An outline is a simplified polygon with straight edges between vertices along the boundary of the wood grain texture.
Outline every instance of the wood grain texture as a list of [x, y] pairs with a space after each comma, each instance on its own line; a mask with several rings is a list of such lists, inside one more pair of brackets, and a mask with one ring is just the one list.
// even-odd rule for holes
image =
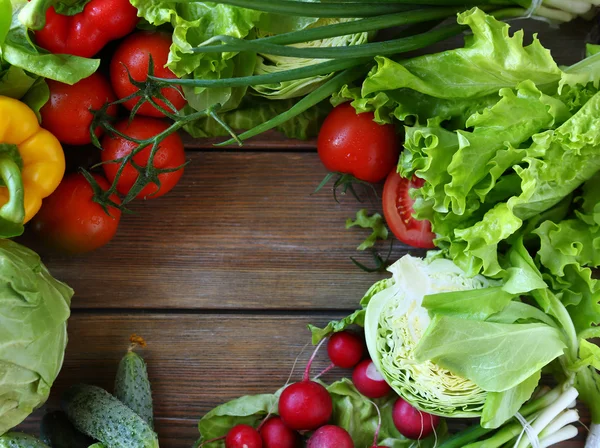
[[[146, 360], [152, 386], [158, 434], [162, 448], [189, 448], [198, 437], [197, 426], [198, 419], [215, 406], [243, 395], [273, 392], [285, 384], [296, 358], [301, 353], [292, 381], [299, 380], [313, 347], [302, 348], [311, 340], [305, 325], [309, 323], [323, 325], [331, 319], [342, 317], [339, 313], [314, 316], [299, 314], [292, 316], [251, 314], [247, 315], [227, 314], [120, 314], [79, 312], [74, 313], [69, 323], [70, 338], [64, 366], [53, 388], [51, 397], [45, 408], [37, 412], [19, 429], [37, 433], [40, 418], [46, 410], [58, 408], [61, 393], [69, 386], [76, 383], [94, 384], [111, 391], [118, 362], [127, 349], [129, 336], [134, 332], [147, 338], [148, 348], [138, 351]], [[324, 347], [314, 363], [313, 374], [317, 373], [329, 364]], [[340, 369], [325, 376], [324, 381], [330, 382], [350, 372]], [[582, 447], [583, 431], [578, 441], [563, 445], [562, 448]], [[585, 414], [581, 421], [590, 421]]]
[[[378, 279], [378, 275], [364, 273], [352, 264], [350, 257], [354, 255], [369, 264], [371, 255], [357, 253], [356, 248], [370, 233], [365, 229], [344, 230], [345, 219], [353, 216], [358, 209], [380, 210], [380, 201], [371, 191], [363, 205], [351, 197], [340, 197], [341, 203], [337, 204], [326, 187], [317, 195], [310, 195], [326, 173], [315, 153], [263, 153], [199, 152], [190, 154], [190, 163], [180, 184], [166, 197], [132, 204], [136, 214], [123, 217], [117, 237], [106, 247], [91, 254], [72, 257], [54, 255], [37, 247], [51, 272], [71, 285], [77, 291], [73, 304], [74, 308], [215, 309], [354, 309], [365, 291]], [[397, 243], [396, 258], [406, 251]], [[382, 243], [382, 250], [387, 251], [387, 243]]]

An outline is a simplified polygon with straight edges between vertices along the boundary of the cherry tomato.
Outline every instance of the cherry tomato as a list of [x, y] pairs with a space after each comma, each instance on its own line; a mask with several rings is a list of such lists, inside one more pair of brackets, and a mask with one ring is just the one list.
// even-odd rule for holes
[[357, 114], [350, 103], [344, 103], [333, 109], [327, 117], [322, 126], [318, 136], [317, 147], [319, 156], [322, 162], [328, 170], [352, 175], [358, 179], [368, 182], [378, 182], [384, 179], [389, 172], [393, 170], [398, 161], [400, 141], [392, 125], [380, 125], [374, 122], [374, 114], [369, 112]]
[[[185, 164], [185, 151], [181, 138], [176, 132], [167, 137], [161, 142], [154, 158], [153, 166], [158, 169], [170, 169], [179, 167]], [[135, 117], [130, 124], [128, 120], [119, 121], [115, 126], [116, 130], [135, 139], [143, 140], [153, 137], [170, 127], [165, 121], [154, 118], [140, 117]], [[117, 135], [112, 136], [106, 135], [102, 141], [103, 150], [101, 154], [103, 162], [119, 159], [132, 152], [138, 145]], [[145, 199], [159, 197], [170, 191], [178, 182], [184, 172], [183, 167], [175, 171], [159, 174], [160, 188], [153, 183], [146, 185], [136, 197]], [[129, 162], [122, 172], [117, 185], [117, 189], [121, 194], [126, 195], [134, 184], [140, 174]], [[133, 157], [133, 161], [139, 166], [146, 167], [151, 151], [151, 145], [144, 148]], [[118, 163], [105, 163], [103, 166], [106, 177], [110, 182], [114, 182], [119, 165]]]
[[[82, 174], [76, 173], [65, 176], [58, 188], [48, 198], [44, 199], [41, 209], [33, 219], [32, 224], [34, 231], [41, 241], [60, 251], [70, 253], [83, 253], [97, 249], [107, 244], [115, 236], [121, 216], [121, 211], [113, 207], [108, 208], [110, 216], [105, 212], [101, 205], [93, 201], [94, 194], [91, 186]], [[110, 186], [106, 179], [98, 175], [93, 175], [96, 181], [103, 190], [108, 190]], [[109, 198], [116, 203], [120, 203], [119, 199], [115, 194]]]
[[401, 177], [397, 172], [393, 171], [389, 173], [385, 183], [383, 193], [383, 208], [385, 219], [392, 232], [399, 240], [408, 245], [419, 248], [430, 249], [435, 247], [433, 242], [435, 235], [431, 229], [431, 223], [426, 220], [418, 220], [413, 218], [414, 210], [413, 206], [414, 202], [409, 193], [411, 189], [420, 188], [423, 186], [425, 180], [415, 177], [411, 180]]
[[[107, 79], [97, 72], [73, 85], [65, 84], [51, 80], [47, 80], [50, 93], [49, 101], [41, 108], [42, 126], [48, 130], [58, 138], [60, 142], [73, 145], [82, 145], [91, 143], [90, 126], [94, 117], [89, 110], [99, 110], [107, 103], [114, 102], [116, 98]], [[113, 116], [117, 115], [117, 105], [108, 107], [107, 113]], [[97, 136], [101, 135], [102, 131], [99, 127], [94, 131]]]
[[[177, 78], [170, 69], [166, 68], [172, 38], [167, 34], [159, 32], [148, 32], [144, 31], [132, 34], [121, 43], [114, 54], [110, 66], [110, 77], [113, 88], [119, 99], [125, 98], [139, 90], [130, 82], [128, 72], [135, 81], [146, 81], [148, 74], [149, 62], [151, 54], [154, 65], [154, 75], [161, 78], [168, 78], [173, 79]], [[166, 87], [161, 89], [162, 95], [178, 110], [182, 108], [186, 102], [179, 88]], [[140, 108], [137, 113], [141, 115], [156, 117], [165, 117], [162, 112], [149, 103], [145, 103]], [[141, 98], [135, 97], [125, 102], [124, 106], [130, 110], [139, 102]], [[166, 110], [171, 111], [164, 101], [157, 100], [158, 104]]]

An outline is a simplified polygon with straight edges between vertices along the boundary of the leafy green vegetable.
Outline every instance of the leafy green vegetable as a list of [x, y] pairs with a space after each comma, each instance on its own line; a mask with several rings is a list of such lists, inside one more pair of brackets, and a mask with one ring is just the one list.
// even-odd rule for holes
[[440, 425], [437, 436], [431, 436], [418, 442], [407, 439], [400, 434], [393, 423], [392, 410], [397, 397], [393, 394], [381, 399], [371, 401], [358, 392], [352, 382], [346, 377], [326, 387], [333, 400], [333, 414], [332, 419], [335, 424], [341, 426], [349, 432], [356, 446], [371, 446], [378, 423], [378, 416], [375, 404], [380, 408], [382, 423], [379, 435], [379, 443], [391, 448], [420, 447], [434, 447], [444, 436], [444, 427]]
[[346, 229], [358, 226], [364, 229], [372, 229], [373, 231], [366, 240], [357, 247], [357, 250], [365, 250], [374, 246], [378, 239], [385, 240], [388, 238], [388, 230], [385, 225], [383, 217], [378, 213], [374, 213], [373, 215], [369, 216], [366, 209], [361, 209], [356, 214], [356, 220], [348, 219], [346, 221]]
[[62, 365], [67, 340], [66, 323], [70, 313], [69, 306], [73, 291], [66, 285], [54, 279], [34, 252], [9, 240], [0, 240], [0, 300], [2, 312], [0, 316], [0, 369], [2, 376], [0, 387], [0, 435], [19, 423], [46, 401], [53, 383]]
[[[253, 86], [253, 90], [262, 96], [272, 99], [285, 99], [303, 96], [312, 91], [328, 79], [332, 77], [334, 73], [272, 84]], [[296, 58], [263, 54], [259, 54], [254, 74], [259, 75], [274, 73], [315, 64], [322, 60]], [[343, 47], [362, 44], [368, 42], [369, 33], [363, 33], [346, 35], [332, 38], [322, 39], [293, 45], [299, 47]], [[307, 28], [317, 27], [346, 22], [352, 19], [320, 19], [311, 24]]]
[[[440, 292], [480, 290], [491, 285], [481, 276], [470, 278], [450, 260], [439, 258], [431, 260], [423, 260], [406, 255], [388, 269], [392, 272], [392, 284], [375, 294], [366, 306], [365, 335], [370, 355], [380, 372], [395, 391], [414, 406], [423, 411], [445, 416], [467, 417], [480, 415], [487, 394], [471, 380], [430, 361], [421, 362], [416, 355], [422, 337], [428, 333], [428, 327], [432, 321], [427, 310], [423, 306], [424, 297]], [[457, 319], [469, 325], [481, 322]], [[464, 354], [468, 345], [464, 344], [462, 348]], [[437, 345], [444, 339], [437, 339]]]
[[[261, 420], [265, 418], [268, 413], [277, 412], [278, 394], [262, 394], [253, 396], [244, 396], [226, 403], [215, 408], [209, 412], [199, 421], [198, 426], [201, 436], [201, 441], [205, 441], [220, 437], [226, 434], [234, 426], [238, 424], [245, 424], [257, 427]], [[203, 445], [208, 447], [221, 446], [217, 443]]]
[[407, 88], [436, 98], [451, 99], [474, 99], [497, 93], [501, 88], [514, 88], [524, 80], [531, 80], [537, 85], [551, 84], [560, 80], [562, 72], [552, 58], [550, 52], [542, 46], [536, 37], [528, 47], [523, 45], [524, 32], [520, 30], [509, 36], [509, 26], [476, 8], [458, 15], [458, 23], [469, 26], [473, 34], [465, 37], [465, 47], [415, 58], [399, 63], [386, 58], [376, 58], [378, 65], [365, 81], [362, 87], [362, 96], [366, 97], [376, 92]]
[[426, 295], [423, 299], [422, 306], [434, 314], [452, 316], [467, 319], [485, 320], [489, 317], [498, 313], [506, 308], [512, 300], [519, 296], [505, 291], [500, 285], [494, 287], [454, 292], [447, 292], [430, 295]]
[[9, 31], [11, 23], [12, 7], [10, 0], [0, 0], [0, 45], [2, 45]]
[[514, 387], [502, 392], [489, 392], [482, 414], [481, 423], [482, 427], [487, 428], [497, 428], [515, 415], [526, 401], [530, 399], [533, 393], [536, 389], [541, 378], [541, 370], [534, 373], [528, 378]]
[[[523, 229], [541, 224], [541, 216], [569, 209], [568, 197], [600, 170], [600, 154], [596, 150], [599, 134], [597, 117], [600, 100], [597, 90], [600, 77], [600, 56], [594, 55], [571, 67], [560, 69], [537, 40], [528, 46], [523, 46], [521, 32], [509, 37], [508, 26], [475, 9], [459, 15], [459, 21], [469, 25], [473, 31], [464, 48], [398, 62], [381, 59], [377, 68], [370, 73], [360, 89], [344, 88], [333, 102], [351, 98], [358, 111], [373, 110], [378, 121], [389, 121], [392, 117], [416, 120], [413, 126], [406, 126], [405, 148], [397, 169], [403, 177], [419, 176], [427, 182], [415, 194], [415, 217], [430, 220], [440, 248], [471, 276], [478, 273], [501, 278], [507, 275], [498, 256], [501, 246]], [[553, 229], [554, 238], [566, 238], [569, 233], [578, 234], [578, 241], [586, 240], [588, 252], [593, 251], [597, 230], [592, 224], [593, 212], [587, 211], [583, 223], [561, 223], [562, 237]], [[544, 234], [559, 224], [548, 223], [538, 230]], [[547, 246], [542, 252], [546, 260], [552, 256]], [[564, 263], [567, 252], [552, 262]]]
[[[257, 11], [220, 4], [205, 2], [195, 2], [179, 3], [166, 0], [133, 0], [132, 4], [138, 9], [138, 14], [154, 26], [170, 24], [174, 27], [173, 40], [167, 66], [179, 77], [188, 76], [197, 79], [215, 79], [226, 77], [248, 75], [253, 73], [257, 57], [239, 59], [235, 53], [209, 54], [195, 53], [191, 50], [214, 36], [224, 35], [243, 38], [248, 36], [260, 20], [263, 13]], [[186, 92], [186, 97], [196, 110], [202, 110], [217, 103], [232, 109], [237, 107], [247, 88], [224, 88], [211, 92], [201, 88]]]
[[448, 316], [435, 316], [415, 350], [415, 360], [419, 362], [430, 361], [462, 377], [470, 380], [485, 391], [500, 392], [509, 390], [528, 378], [562, 354], [565, 346], [559, 329], [543, 324], [503, 324], [462, 319]]
[[[294, 105], [294, 100], [271, 101], [248, 98], [235, 110], [221, 114], [220, 118], [232, 128], [238, 130], [250, 129], [288, 110]], [[327, 103], [322, 103], [309, 109], [301, 114], [275, 128], [290, 138], [306, 139], [317, 135], [321, 123], [331, 109]], [[227, 135], [227, 131], [212, 118], [208, 117], [185, 126], [184, 129], [191, 135], [196, 138], [223, 136]], [[186, 106], [185, 113], [192, 113], [192, 109]]]
[[589, 57], [594, 55], [598, 53], [600, 53], [600, 45], [594, 44], [586, 44], [586, 57]]

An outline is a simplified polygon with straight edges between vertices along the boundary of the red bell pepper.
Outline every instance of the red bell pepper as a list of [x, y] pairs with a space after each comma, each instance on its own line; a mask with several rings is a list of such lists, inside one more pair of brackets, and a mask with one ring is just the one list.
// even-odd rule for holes
[[51, 5], [46, 12], [46, 22], [44, 27], [35, 33], [35, 40], [37, 45], [55, 54], [69, 54], [84, 57], [91, 57], [97, 54], [109, 41], [121, 38], [132, 32], [138, 23], [137, 10], [128, 0], [92, 0], [84, 6], [83, 12], [70, 16], [58, 14]]

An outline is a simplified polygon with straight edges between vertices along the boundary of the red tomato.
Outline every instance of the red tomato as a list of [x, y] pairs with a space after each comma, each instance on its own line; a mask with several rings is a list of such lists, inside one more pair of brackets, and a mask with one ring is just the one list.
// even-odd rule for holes
[[[160, 144], [154, 159], [154, 168], [165, 169], [177, 168], [185, 163], [185, 150], [181, 139], [177, 133], [173, 133], [164, 139]], [[130, 124], [126, 119], [114, 125], [116, 130], [134, 139], [143, 140], [150, 138], [166, 130], [169, 126], [165, 121], [153, 118], [141, 117], [136, 116]], [[101, 154], [103, 162], [119, 159], [132, 152], [139, 145], [116, 135], [112, 136], [106, 135], [103, 139], [102, 144], [103, 150]], [[178, 182], [184, 172], [183, 167], [173, 172], [159, 174], [160, 188], [152, 182], [142, 189], [136, 198], [154, 198], [162, 196], [171, 190]], [[116, 188], [121, 194], [126, 195], [134, 184], [139, 175], [138, 171], [128, 162], [121, 174]], [[152, 146], [147, 146], [133, 157], [133, 161], [140, 166], [147, 166]], [[114, 163], [105, 163], [103, 166], [105, 174], [109, 181], [113, 182], [120, 164]]]
[[[157, 32], [149, 32], [143, 31], [131, 35], [120, 44], [112, 58], [110, 66], [110, 76], [113, 89], [120, 100], [138, 91], [136, 87], [129, 81], [128, 72], [135, 81], [146, 81], [148, 74], [150, 54], [154, 64], [154, 75], [161, 78], [168, 78], [173, 79], [177, 78], [170, 69], [166, 68], [167, 61], [172, 40], [168, 34]], [[162, 95], [174, 105], [178, 110], [182, 108], [186, 102], [180, 89], [166, 87], [161, 90]], [[140, 108], [137, 113], [141, 115], [156, 117], [164, 117], [163, 113], [149, 103], [145, 103]], [[141, 99], [137, 97], [123, 103], [130, 111]], [[163, 101], [157, 101], [160, 106], [169, 111], [172, 111]]]
[[358, 179], [368, 182], [378, 182], [384, 179], [387, 175], [396, 165], [398, 161], [400, 141], [392, 125], [380, 125], [374, 122], [374, 114], [369, 112], [357, 114], [350, 103], [344, 103], [333, 109], [324, 122], [320, 130], [317, 143], [318, 153], [322, 162], [328, 170], [352, 175]]
[[[41, 108], [42, 126], [56, 136], [62, 143], [74, 145], [82, 145], [91, 143], [90, 126], [94, 117], [89, 109], [98, 110], [106, 104], [116, 100], [115, 96], [108, 81], [101, 74], [95, 73], [73, 85], [65, 84], [51, 80], [47, 80], [50, 93], [49, 101]], [[107, 113], [113, 116], [117, 115], [117, 105], [108, 107]], [[98, 127], [95, 131], [96, 136], [101, 136], [102, 129]]]
[[414, 211], [413, 207], [414, 201], [410, 196], [409, 191], [423, 186], [425, 180], [415, 177], [411, 180], [401, 177], [397, 172], [393, 171], [389, 173], [385, 183], [383, 193], [383, 210], [386, 221], [391, 230], [398, 239], [404, 243], [414, 247], [428, 249], [436, 247], [433, 242], [435, 235], [432, 231], [430, 222], [426, 220], [418, 220], [413, 217]]
[[[43, 242], [54, 248], [63, 252], [74, 253], [84, 253], [100, 248], [109, 242], [116, 233], [122, 211], [113, 207], [109, 207], [110, 217], [99, 204], [93, 201], [94, 194], [91, 186], [82, 174], [75, 173], [66, 176], [55, 191], [43, 201], [41, 209], [32, 220], [33, 230]], [[94, 175], [94, 178], [102, 189], [106, 191], [110, 188], [109, 184], [102, 176]], [[116, 203], [120, 203], [119, 199], [115, 194], [109, 198]]]

